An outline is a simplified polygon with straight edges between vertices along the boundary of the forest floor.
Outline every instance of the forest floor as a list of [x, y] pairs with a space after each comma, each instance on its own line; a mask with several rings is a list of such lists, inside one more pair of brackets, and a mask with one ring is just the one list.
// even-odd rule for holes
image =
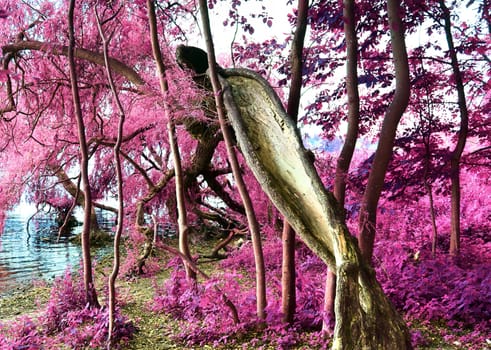
[[[153, 301], [155, 290], [154, 285], [162, 285], [169, 275], [169, 271], [163, 270], [152, 276], [118, 280], [119, 299], [124, 300], [121, 309], [122, 313], [137, 326], [137, 331], [134, 337], [123, 349], [150, 349], [154, 350], [169, 349], [243, 349], [243, 345], [228, 346], [218, 346], [214, 344], [191, 347], [187, 347], [173, 339], [173, 332], [178, 330], [179, 324], [169, 316], [149, 311], [149, 306]], [[40, 282], [20, 287], [8, 295], [0, 296], [0, 323], [8, 324], [11, 320], [24, 315], [34, 318], [42, 312], [50, 296], [50, 283]], [[417, 349], [429, 349], [456, 350], [465, 349], [459, 344], [448, 344], [443, 338], [453, 332], [443, 324], [412, 321], [410, 325], [411, 331], [419, 331], [426, 338], [426, 345], [417, 347]], [[111, 257], [105, 257], [96, 270], [96, 274], [99, 286], [105, 285]], [[220, 265], [214, 262], [201, 263], [199, 267], [209, 273], [214, 270]], [[263, 350], [276, 348], [265, 344], [258, 344]], [[312, 348], [301, 344], [292, 349], [310, 349]], [[485, 346], [481, 350], [491, 350], [491, 345]]]

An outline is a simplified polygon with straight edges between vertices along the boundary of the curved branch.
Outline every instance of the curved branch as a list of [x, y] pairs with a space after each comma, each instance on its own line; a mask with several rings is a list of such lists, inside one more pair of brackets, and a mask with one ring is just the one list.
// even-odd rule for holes
[[[77, 205], [84, 206], [85, 197], [83, 192], [79, 190], [78, 184], [75, 184], [62, 167], [56, 167], [52, 165], [48, 165], [47, 170], [51, 171], [53, 176], [58, 177], [58, 183], [62, 185], [66, 192], [70, 194], [74, 199]], [[92, 202], [92, 205], [97, 208], [115, 213], [117, 213], [117, 209], [111, 206], [96, 202]]]
[[[49, 53], [60, 56], [68, 56], [68, 47], [63, 45], [30, 40], [25, 40], [2, 46], [3, 54], [14, 54], [22, 51], [31, 50]], [[142, 86], [146, 83], [135, 70], [119, 60], [112, 58], [108, 58], [109, 64], [111, 70], [127, 78], [129, 81], [138, 86]], [[101, 66], [104, 67], [104, 56], [102, 53], [96, 52], [81, 48], [74, 48], [74, 58], [83, 59]]]
[[125, 152], [121, 150], [120, 149], [120, 154], [136, 169], [145, 180], [149, 188], [154, 188], [155, 186], [151, 179], [150, 178], [146, 170], [136, 162], [137, 161], [130, 156], [130, 155]]
[[[8, 103], [6, 107], [0, 109], [0, 116], [3, 116], [3, 114], [9, 112], [14, 111], [16, 107], [13, 95], [12, 84], [10, 77], [8, 74], [6, 83]], [[4, 59], [3, 62], [3, 66], [2, 68], [6, 70], [8, 69], [8, 65], [13, 56], [12, 54], [7, 54]], [[11, 120], [6, 120], [9, 121]]]
[[229, 193], [225, 191], [225, 190], [217, 180], [216, 178], [207, 173], [203, 173], [202, 175], [210, 188], [220, 197], [229, 208], [243, 215], [246, 214], [244, 206], [238, 203], [231, 197]]

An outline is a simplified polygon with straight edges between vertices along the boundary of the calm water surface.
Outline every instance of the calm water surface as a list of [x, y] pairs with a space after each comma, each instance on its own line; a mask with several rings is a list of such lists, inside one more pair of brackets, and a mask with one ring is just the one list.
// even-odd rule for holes
[[[28, 222], [30, 216], [17, 211], [8, 215], [3, 233], [0, 237], [0, 295], [23, 288], [40, 279], [49, 280], [63, 274], [68, 267], [78, 268], [81, 257], [81, 250], [79, 245], [70, 242], [67, 238], [62, 238], [57, 244], [57, 227], [54, 220], [46, 215], [37, 215]], [[74, 233], [79, 233], [82, 227], [75, 227]], [[29, 231], [26, 229], [29, 224]]]

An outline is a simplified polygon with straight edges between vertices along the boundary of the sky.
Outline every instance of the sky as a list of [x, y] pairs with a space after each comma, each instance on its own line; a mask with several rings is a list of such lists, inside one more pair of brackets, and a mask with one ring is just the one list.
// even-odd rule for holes
[[[209, 9], [210, 21], [211, 28], [214, 40], [215, 49], [217, 57], [228, 55], [230, 58], [230, 48], [233, 41], [241, 42], [243, 36], [252, 41], [260, 42], [267, 39], [276, 38], [282, 41], [285, 35], [291, 34], [292, 30], [288, 20], [288, 13], [292, 13], [294, 7], [285, 5], [285, 1], [264, 1], [260, 2], [247, 0], [242, 2], [239, 8], [239, 16], [245, 16], [255, 29], [254, 34], [245, 33], [240, 26], [235, 34], [236, 28], [222, 25], [229, 16], [230, 5], [229, 2], [223, 2], [219, 1], [213, 9]], [[272, 17], [272, 26], [268, 27], [262, 20], [262, 18], [252, 18], [252, 14], [257, 15], [263, 12], [261, 6], [265, 6], [265, 12]], [[205, 49], [205, 44], [202, 38], [198, 37], [188, 44]]]

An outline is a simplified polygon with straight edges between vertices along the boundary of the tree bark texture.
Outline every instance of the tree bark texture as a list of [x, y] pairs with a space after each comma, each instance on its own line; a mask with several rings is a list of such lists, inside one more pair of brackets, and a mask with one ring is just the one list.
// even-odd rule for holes
[[243, 69], [224, 70], [221, 80], [223, 94], [229, 118], [235, 131], [239, 146], [249, 166], [266, 193], [307, 245], [336, 273], [337, 279], [335, 311], [336, 315], [336, 326], [334, 332], [333, 349], [391, 349], [398, 350], [411, 349], [407, 327], [384, 294], [376, 278], [373, 270], [362, 257], [355, 238], [349, 233], [333, 195], [325, 189], [303, 145], [295, 124], [285, 112], [278, 97], [267, 82], [254, 72]]
[[396, 84], [393, 100], [389, 106], [383, 121], [378, 143], [371, 169], [362, 201], [359, 220], [359, 243], [362, 254], [368, 262], [372, 259], [376, 227], [376, 220], [378, 204], [383, 187], [387, 168], [391, 157], [398, 124], [408, 104], [410, 90], [408, 61], [404, 37], [404, 29], [401, 16], [402, 10], [400, 4], [400, 0], [387, 0], [387, 8], [388, 14]]

